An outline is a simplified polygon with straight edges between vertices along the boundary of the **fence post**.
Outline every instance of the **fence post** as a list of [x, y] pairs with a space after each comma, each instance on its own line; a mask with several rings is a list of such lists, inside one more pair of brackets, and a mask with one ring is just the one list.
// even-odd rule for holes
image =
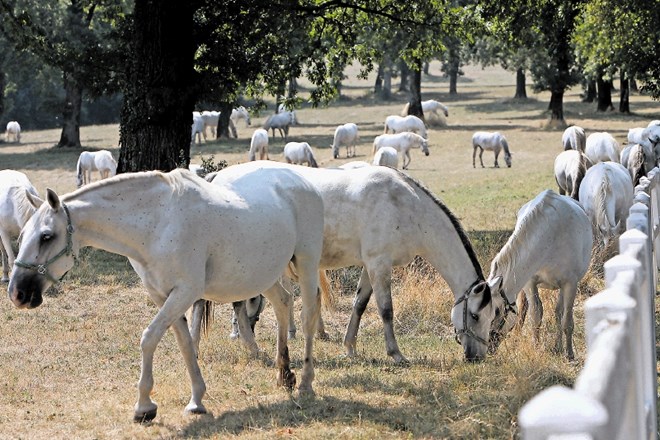
[[[556, 434], [565, 433], [602, 433], [608, 418], [607, 410], [599, 401], [584, 395], [572, 389], [559, 385], [554, 385], [542, 391], [526, 403], [519, 412], [519, 423], [521, 427], [521, 436], [526, 440], [545, 440]], [[598, 436], [589, 438], [601, 438]]]

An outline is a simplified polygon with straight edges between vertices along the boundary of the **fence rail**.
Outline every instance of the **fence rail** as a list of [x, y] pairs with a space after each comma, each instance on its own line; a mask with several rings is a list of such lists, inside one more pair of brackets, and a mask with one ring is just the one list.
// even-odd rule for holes
[[604, 263], [606, 289], [585, 301], [585, 323], [587, 339], [587, 353], [585, 363], [577, 378], [573, 388], [557, 385], [544, 390], [525, 404], [519, 412], [519, 423], [523, 440], [555, 439], [652, 440], [657, 439], [657, 378], [655, 324], [655, 300], [659, 259], [656, 253], [660, 248], [660, 169], [654, 168], [635, 189], [635, 204], [631, 207], [626, 231], [619, 239], [619, 254]]

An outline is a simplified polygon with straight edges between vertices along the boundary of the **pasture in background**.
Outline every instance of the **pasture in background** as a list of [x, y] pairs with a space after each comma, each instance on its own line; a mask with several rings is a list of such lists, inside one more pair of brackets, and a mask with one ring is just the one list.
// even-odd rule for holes
[[[139, 339], [156, 311], [125, 258], [98, 251], [84, 250], [80, 263], [40, 308], [28, 312], [16, 310], [8, 300], [0, 301], [0, 331], [4, 338], [0, 354], [0, 436], [31, 438], [134, 438], [175, 437], [218, 438], [232, 435], [247, 438], [297, 437], [302, 438], [397, 438], [420, 437], [449, 438], [510, 438], [518, 434], [517, 411], [529, 398], [553, 384], [571, 385], [584, 361], [583, 300], [603, 288], [602, 273], [596, 263], [579, 286], [575, 310], [575, 362], [552, 352], [555, 334], [552, 313], [556, 292], [542, 291], [545, 313], [539, 347], [533, 345], [529, 326], [505, 339], [497, 354], [478, 364], [465, 364], [460, 346], [454, 340], [450, 317], [453, 296], [444, 282], [423, 261], [395, 271], [393, 286], [395, 330], [402, 353], [412, 362], [408, 367], [395, 366], [385, 353], [381, 321], [372, 300], [361, 322], [356, 359], [343, 358], [342, 338], [350, 313], [357, 273], [355, 269], [336, 270], [331, 276], [338, 299], [336, 310], [323, 312], [330, 341], [315, 341], [315, 401], [297, 402], [275, 385], [275, 369], [268, 364], [275, 352], [275, 319], [269, 305], [257, 326], [257, 342], [266, 355], [252, 360], [241, 344], [230, 340], [230, 306], [217, 306], [214, 327], [201, 346], [200, 364], [208, 389], [205, 403], [211, 414], [200, 417], [186, 417], [180, 413], [189, 396], [189, 382], [176, 342], [169, 331], [156, 351], [154, 400], [161, 406], [155, 423], [143, 427], [130, 422], [139, 372]], [[434, 98], [450, 107], [445, 126], [432, 126], [429, 131], [429, 157], [416, 149], [408, 172], [426, 184], [457, 215], [470, 236], [486, 274], [491, 261], [512, 231], [518, 209], [545, 188], [556, 190], [552, 163], [561, 150], [561, 130], [543, 130], [549, 94], [539, 94], [524, 102], [513, 101], [515, 75], [497, 68], [466, 67], [455, 97], [447, 95], [448, 85], [435, 62], [422, 83], [423, 98]], [[382, 133], [386, 116], [400, 113], [408, 97], [401, 94], [385, 103], [368, 95], [374, 80], [356, 81], [356, 69], [348, 69], [342, 98], [328, 107], [296, 109], [298, 124], [291, 126], [287, 140], [270, 137], [269, 154], [272, 160], [284, 161], [282, 151], [286, 141], [309, 142], [320, 167], [337, 166], [356, 159], [370, 162], [373, 138]], [[23, 131], [20, 144], [0, 144], [0, 167], [24, 171], [42, 196], [47, 186], [62, 194], [76, 189], [75, 165], [81, 150], [52, 150], [60, 130]], [[629, 129], [660, 118], [660, 105], [644, 96], [631, 96], [632, 116], [595, 112], [595, 104], [581, 104], [577, 88], [565, 95], [566, 120], [585, 128], [586, 132], [608, 131], [623, 145]], [[233, 164], [246, 161], [252, 132], [263, 124], [269, 113], [252, 116], [252, 126], [237, 122], [238, 139], [203, 142], [190, 150], [195, 164], [210, 156]], [[500, 132], [506, 136], [513, 156], [512, 167], [493, 168], [493, 152], [484, 152], [484, 169], [472, 167], [472, 134], [479, 130]], [[117, 159], [118, 125], [81, 127], [81, 140], [87, 149], [109, 149]], [[347, 159], [344, 147], [334, 160], [331, 146], [336, 126], [348, 122], [357, 123], [361, 135], [356, 157]], [[290, 344], [294, 369], [300, 374], [303, 343], [301, 336]]]

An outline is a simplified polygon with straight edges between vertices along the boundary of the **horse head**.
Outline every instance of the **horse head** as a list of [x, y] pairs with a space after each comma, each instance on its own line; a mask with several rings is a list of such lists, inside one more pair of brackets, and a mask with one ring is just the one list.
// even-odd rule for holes
[[36, 308], [43, 302], [43, 292], [53, 284], [57, 283], [73, 266], [75, 262], [75, 253], [72, 239], [73, 229], [68, 209], [53, 190], [47, 189], [47, 203], [43, 203], [22, 229], [20, 249], [14, 264], [8, 288], [9, 297], [16, 307], [23, 308]]
[[510, 168], [512, 164], [512, 154], [509, 152], [505, 152], [504, 157], [504, 159], [508, 167]]
[[[495, 353], [503, 337], [512, 330], [517, 321], [517, 305], [509, 301], [503, 288], [503, 277], [499, 275], [490, 277], [487, 281], [492, 293], [492, 302], [494, 310], [494, 316], [491, 322], [488, 349], [489, 353]], [[498, 267], [495, 262], [495, 269]]]
[[491, 299], [491, 287], [485, 280], [477, 280], [472, 285], [454, 304], [451, 313], [452, 322], [456, 330], [457, 341], [462, 345], [466, 361], [478, 361], [484, 359], [487, 353], [489, 346], [488, 340], [492, 322], [495, 314]]
[[429, 156], [430, 153], [428, 147], [428, 140], [425, 139], [422, 143], [421, 146], [422, 152], [426, 155], [424, 156]]

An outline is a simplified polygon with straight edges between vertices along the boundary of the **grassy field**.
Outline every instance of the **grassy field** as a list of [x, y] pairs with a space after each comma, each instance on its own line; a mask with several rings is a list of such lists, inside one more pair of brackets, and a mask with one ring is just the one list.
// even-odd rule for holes
[[[269, 306], [257, 327], [257, 342], [267, 355], [253, 360], [239, 343], [228, 339], [230, 306], [217, 307], [213, 329], [202, 342], [200, 365], [209, 389], [205, 399], [209, 415], [189, 417], [181, 413], [190, 396], [190, 384], [173, 335], [168, 332], [156, 351], [154, 400], [160, 405], [157, 419], [146, 427], [131, 422], [140, 360], [139, 339], [156, 310], [125, 258], [87, 248], [77, 266], [57, 290], [53, 289], [38, 309], [19, 312], [8, 300], [0, 301], [0, 438], [46, 439], [261, 438], [326, 438], [330, 439], [389, 438], [504, 439], [518, 437], [517, 412], [532, 395], [553, 384], [571, 385], [584, 361], [583, 301], [603, 287], [598, 261], [582, 283], [576, 304], [575, 362], [551, 351], [555, 328], [551, 313], [546, 313], [540, 346], [533, 343], [529, 326], [507, 337], [497, 354], [478, 364], [465, 364], [460, 346], [454, 342], [450, 316], [453, 297], [443, 279], [420, 263], [396, 270], [393, 284], [395, 327], [401, 349], [411, 362], [408, 366], [395, 366], [385, 353], [381, 322], [373, 304], [367, 308], [359, 334], [357, 358], [343, 357], [342, 337], [351, 309], [357, 269], [350, 268], [332, 273], [337, 299], [336, 310], [323, 312], [330, 340], [315, 342], [316, 398], [300, 400], [275, 385], [275, 371], [270, 365], [274, 352], [275, 319]], [[509, 236], [519, 207], [544, 189], [555, 188], [552, 165], [561, 148], [561, 131], [544, 129], [549, 94], [532, 95], [526, 102], [513, 101], [514, 75], [497, 68], [466, 67], [456, 96], [449, 96], [438, 65], [431, 64], [431, 74], [423, 76], [423, 97], [439, 99], [450, 107], [448, 120], [433, 123], [429, 136], [431, 155], [414, 150], [409, 173], [423, 181], [457, 214], [473, 242], [486, 274], [491, 260]], [[342, 159], [333, 160], [330, 146], [335, 126], [343, 122], [357, 122], [361, 136], [357, 160], [370, 160], [372, 138], [381, 132], [385, 116], [399, 113], [407, 98], [402, 94], [385, 103], [368, 94], [373, 81], [356, 80], [356, 69], [348, 69], [343, 98], [326, 108], [305, 107], [296, 111], [301, 124], [290, 129], [290, 140], [306, 140], [315, 150], [320, 166], [335, 166], [348, 161], [342, 148]], [[58, 151], [51, 148], [59, 138], [59, 130], [24, 132], [21, 145], [0, 143], [0, 167], [24, 171], [43, 195], [47, 186], [63, 194], [75, 189], [75, 166], [80, 150]], [[566, 121], [582, 126], [589, 132], [608, 130], [623, 144], [628, 129], [660, 118], [660, 105], [644, 96], [632, 95], [632, 115], [595, 112], [595, 105], [580, 103], [578, 88], [565, 96]], [[265, 113], [253, 117], [252, 127], [238, 126], [239, 139], [208, 142], [192, 150], [194, 164], [211, 157], [233, 164], [246, 161], [250, 135], [267, 117]], [[477, 130], [498, 130], [507, 136], [513, 155], [513, 168], [492, 168], [492, 153], [484, 153], [485, 169], [472, 167], [471, 134]], [[82, 126], [83, 149], [109, 149], [118, 156], [118, 126]], [[300, 337], [289, 345], [294, 369], [300, 374], [303, 342]], [[284, 141], [271, 139], [271, 159], [280, 160]], [[544, 309], [553, 310], [556, 292], [543, 291]]]

